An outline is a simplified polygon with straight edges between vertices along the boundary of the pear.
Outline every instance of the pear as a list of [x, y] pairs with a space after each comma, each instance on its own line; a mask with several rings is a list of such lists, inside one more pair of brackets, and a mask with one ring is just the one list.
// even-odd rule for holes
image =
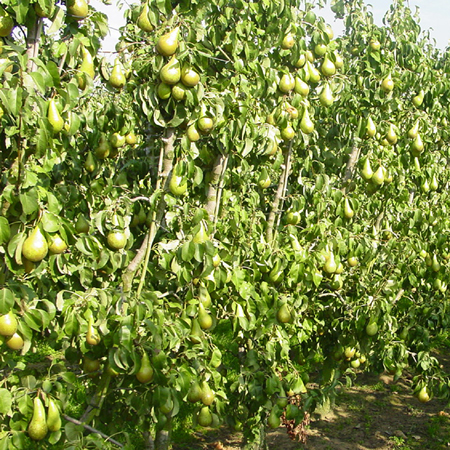
[[182, 68], [181, 75], [181, 82], [187, 87], [194, 87], [199, 83], [200, 79], [200, 75], [194, 70], [189, 66], [185, 66]]
[[182, 101], [185, 100], [186, 96], [186, 87], [183, 83], [179, 82], [173, 86], [171, 90], [171, 94], [174, 100], [178, 101]]
[[86, 171], [91, 173], [95, 170], [96, 166], [96, 164], [93, 155], [91, 151], [89, 151], [86, 158], [84, 165], [84, 167], [86, 170]]
[[423, 150], [424, 149], [424, 145], [420, 135], [419, 133], [411, 145], [411, 150], [414, 156], [418, 156]]
[[34, 404], [33, 415], [31, 421], [28, 426], [28, 433], [31, 439], [38, 441], [43, 440], [46, 436], [48, 432], [48, 428], [46, 420], [46, 415], [43, 403], [38, 397], [34, 397]]
[[211, 413], [209, 407], [205, 406], [203, 407], [202, 407], [197, 417], [197, 421], [199, 425], [203, 427], [210, 427], [213, 421], [213, 418]]
[[80, 89], [84, 90], [86, 86], [86, 76], [93, 80], [95, 76], [95, 72], [94, 67], [93, 58], [90, 52], [83, 46], [81, 47], [82, 55], [82, 62], [78, 70], [77, 77], [78, 84]]
[[59, 112], [58, 108], [54, 99], [52, 99], [49, 101], [47, 117], [50, 124], [52, 128], [54, 133], [57, 133], [61, 131], [64, 127], [64, 121]]
[[201, 401], [205, 406], [209, 406], [214, 402], [215, 396], [214, 392], [211, 389], [206, 381], [204, 381], [201, 386], [202, 393], [201, 394]]
[[148, 12], [149, 14], [149, 6], [148, 1], [146, 1], [143, 6], [140, 14], [138, 18], [136, 23], [139, 28], [143, 31], [148, 32], [150, 32], [154, 30], [154, 28], [149, 19]]
[[424, 98], [424, 96], [425, 94], [423, 90], [420, 90], [419, 94], [413, 97], [412, 102], [415, 107], [419, 107], [422, 105]]
[[284, 49], [291, 49], [295, 44], [295, 39], [294, 35], [290, 32], [284, 36], [284, 37], [281, 44], [281, 48]]
[[176, 196], [181, 196], [185, 194], [187, 190], [187, 181], [185, 177], [180, 175], [177, 175], [175, 170], [173, 170], [169, 183], [169, 189], [172, 194]]
[[294, 89], [295, 93], [302, 95], [304, 97], [306, 97], [309, 93], [310, 89], [308, 84], [301, 79], [299, 76], [295, 77], [295, 85]]
[[126, 77], [124, 71], [123, 66], [119, 58], [116, 58], [114, 64], [111, 74], [109, 78], [109, 83], [113, 88], [120, 89], [124, 86], [126, 81]]
[[273, 407], [271, 411], [267, 421], [268, 426], [272, 429], [276, 429], [280, 427], [281, 423], [280, 415], [277, 407]]
[[310, 118], [309, 113], [307, 108], [305, 106], [302, 118], [300, 124], [300, 128], [303, 133], [307, 134], [311, 134], [314, 130], [314, 124]]
[[260, 173], [258, 181], [258, 185], [261, 189], [265, 189], [269, 187], [271, 183], [271, 181], [266, 168], [264, 167], [263, 167]]
[[380, 165], [378, 169], [374, 172], [371, 178], [371, 180], [375, 185], [380, 186], [384, 183], [385, 179], [385, 169]]
[[49, 250], [51, 254], [60, 254], [64, 252], [68, 247], [64, 240], [63, 240], [59, 234], [56, 234], [52, 236], [51, 241], [48, 247]]
[[366, 135], [369, 137], [374, 137], [376, 133], [376, 128], [375, 123], [374, 123], [372, 118], [369, 116], [367, 120], [366, 127]]
[[79, 21], [82, 20], [87, 17], [88, 13], [88, 5], [86, 0], [67, 0], [66, 2], [66, 6], [68, 15], [72, 16], [74, 19]]
[[198, 344], [201, 343], [203, 337], [203, 333], [199, 323], [197, 319], [196, 318], [192, 320], [190, 335], [190, 339], [194, 344]]
[[202, 390], [198, 382], [194, 381], [191, 385], [188, 392], [187, 396], [187, 400], [192, 403], [195, 403], [201, 400], [202, 394]]
[[361, 174], [362, 176], [365, 181], [369, 181], [372, 177], [373, 176], [373, 172], [370, 164], [370, 160], [367, 158], [366, 157]]
[[431, 267], [434, 272], [438, 272], [439, 271], [441, 266], [437, 258], [436, 254], [433, 254], [432, 262]]
[[80, 214], [77, 219], [76, 223], [75, 224], [75, 229], [78, 234], [84, 233], [88, 233], [90, 227], [89, 223], [86, 219], [82, 214]]
[[16, 318], [14, 314], [10, 310], [7, 314], [0, 316], [0, 335], [3, 336], [12, 336], [16, 333], [18, 325], [17, 319]]
[[276, 315], [277, 319], [280, 323], [287, 323], [291, 321], [292, 317], [288, 307], [286, 303], [283, 303], [278, 310]]
[[397, 136], [394, 126], [391, 123], [388, 131], [386, 135], [386, 140], [390, 143], [388, 144], [394, 145], [396, 144], [398, 139]]
[[310, 61], [307, 61], [306, 63], [306, 67], [309, 74], [309, 79], [312, 83], [316, 83], [315, 84], [319, 82], [321, 78], [320, 72], [314, 67]]
[[351, 207], [350, 202], [347, 197], [346, 199], [345, 197], [344, 204], [344, 214], [345, 218], [349, 219], [353, 218], [354, 214], [354, 210]]
[[98, 145], [95, 149], [95, 155], [100, 159], [104, 159], [108, 157], [110, 155], [111, 151], [111, 145], [110, 140], [106, 138], [107, 137], [103, 134], [102, 133], [99, 140]]
[[86, 336], [86, 340], [87, 344], [94, 346], [99, 344], [101, 340], [100, 336], [94, 325], [94, 321], [92, 316], [90, 316], [88, 322], [88, 327]]
[[381, 89], [386, 93], [387, 93], [391, 92], [394, 88], [394, 82], [391, 77], [390, 75], [384, 79], [383, 80], [381, 84]]
[[433, 174], [432, 179], [430, 183], [430, 190], [435, 191], [438, 189], [438, 181], [435, 174]]
[[39, 226], [36, 226], [30, 235], [25, 240], [22, 247], [22, 253], [24, 257], [28, 260], [32, 262], [38, 262], [45, 258], [48, 252], [48, 244], [44, 236], [40, 230]]
[[329, 59], [328, 55], [326, 55], [323, 62], [321, 66], [321, 70], [322, 74], [326, 77], [330, 77], [334, 75], [336, 72], [336, 68], [334, 63]]
[[14, 333], [13, 335], [6, 340], [6, 344], [10, 349], [14, 350], [18, 350], [22, 349], [24, 345], [24, 341], [22, 337], [18, 333]]
[[214, 121], [211, 117], [205, 116], [199, 118], [196, 124], [198, 130], [201, 134], [205, 135], [211, 132], [214, 126]]
[[294, 138], [296, 134], [295, 131], [291, 125], [292, 124], [287, 124], [287, 126], [281, 130], [280, 134], [281, 138], [285, 141], [289, 141], [293, 139]]
[[420, 161], [418, 157], [416, 157], [418, 156], [414, 157], [414, 167], [416, 171], [420, 171], [421, 169]]
[[330, 251], [329, 256], [325, 263], [322, 270], [328, 274], [333, 274], [336, 272], [337, 268], [337, 264], [336, 264], [333, 252], [331, 252]]
[[163, 83], [170, 85], [175, 85], [180, 81], [181, 77], [181, 70], [179, 62], [174, 55], [171, 58], [167, 64], [163, 66], [160, 72], [160, 78]]
[[199, 305], [198, 320], [200, 326], [203, 330], [207, 330], [211, 328], [213, 321], [211, 316], [206, 310], [203, 304], [200, 301]]
[[293, 75], [289, 73], [282, 75], [279, 84], [278, 88], [279, 86], [280, 91], [286, 94], [290, 92], [294, 89], [295, 85], [295, 79]]
[[47, 426], [49, 431], [54, 432], [60, 430], [62, 423], [59, 409], [54, 400], [50, 398], [48, 403], [47, 420]]
[[322, 105], [326, 107], [328, 107], [332, 105], [334, 101], [333, 95], [330, 87], [328, 83], [326, 83], [320, 95], [319, 96], [319, 100]]
[[169, 32], [159, 37], [156, 46], [156, 50], [162, 55], [167, 57], [174, 55], [179, 45], [178, 37], [179, 35], [179, 26]]
[[193, 238], [193, 242], [196, 244], [200, 244], [205, 243], [208, 239], [209, 241], [209, 235], [208, 237], [207, 231], [203, 222], [202, 220], [200, 223], [200, 227], [197, 233], [195, 234]]
[[305, 65], [306, 61], [306, 56], [303, 52], [299, 57], [297, 61], [295, 63], [295, 67], [300, 68], [301, 68]]
[[169, 85], [165, 83], [160, 83], [157, 88], [157, 94], [160, 99], [165, 100], [166, 100], [171, 97], [172, 91], [172, 87]]
[[411, 139], [415, 139], [418, 137], [419, 133], [419, 121], [417, 120], [413, 126], [408, 132], [408, 137]]
[[201, 136], [197, 128], [195, 122], [188, 127], [186, 134], [188, 138], [191, 142], [197, 142], [201, 137]]
[[0, 7], [0, 37], [6, 37], [10, 35], [14, 26], [14, 22], [12, 18], [4, 9]]
[[342, 68], [344, 64], [344, 60], [343, 59], [340, 55], [340, 54], [335, 51], [334, 53], [335, 59], [335, 65], [336, 69], [338, 69]]
[[136, 373], [136, 377], [138, 381], [144, 384], [152, 381], [154, 376], [154, 370], [151, 365], [150, 362], [148, 354], [144, 352], [142, 357], [141, 364], [139, 371]]
[[200, 285], [199, 292], [199, 300], [202, 305], [206, 308], [210, 307], [212, 302], [211, 303], [211, 298], [209, 293], [207, 289], [204, 285]]

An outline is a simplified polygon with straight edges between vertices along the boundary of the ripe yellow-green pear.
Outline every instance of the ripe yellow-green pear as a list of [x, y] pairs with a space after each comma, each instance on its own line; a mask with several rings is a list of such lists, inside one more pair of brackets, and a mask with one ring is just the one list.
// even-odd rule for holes
[[10, 310], [7, 314], [0, 316], [0, 335], [3, 336], [12, 336], [16, 333], [18, 325], [17, 320], [14, 314]]
[[47, 117], [52, 129], [55, 134], [61, 131], [64, 127], [64, 121], [62, 117], [59, 112], [57, 105], [54, 99], [52, 98], [49, 102], [48, 106], [48, 110]]
[[117, 89], [121, 89], [124, 86], [126, 81], [126, 77], [124, 71], [123, 66], [119, 58], [116, 58], [114, 64], [109, 80], [109, 84], [113, 87]]
[[33, 402], [34, 406], [32, 419], [28, 426], [28, 434], [32, 440], [38, 441], [43, 440], [46, 436], [48, 432], [48, 426], [47, 426], [45, 409], [43, 404], [39, 397], [35, 397]]
[[22, 255], [28, 260], [32, 262], [38, 262], [45, 258], [48, 252], [48, 245], [47, 241], [41, 231], [37, 225], [32, 232], [27, 238], [24, 242], [22, 248]]
[[54, 432], [59, 431], [61, 427], [62, 423], [59, 409], [57, 405], [54, 400], [50, 398], [48, 403], [47, 420], [47, 426], [49, 431]]
[[173, 55], [166, 65], [163, 66], [160, 72], [160, 78], [162, 82], [168, 85], [175, 85], [180, 81], [181, 77], [181, 69], [180, 64], [177, 58]]
[[6, 344], [10, 349], [14, 350], [18, 350], [22, 349], [24, 345], [24, 341], [22, 337], [22, 336], [17, 333], [14, 333], [13, 335], [6, 340]]
[[87, 17], [88, 13], [88, 4], [86, 0], [67, 0], [66, 3], [67, 13], [76, 20], [80, 21]]
[[142, 30], [146, 32], [150, 32], [154, 30], [154, 28], [149, 19], [149, 6], [148, 1], [146, 1], [143, 6], [136, 23], [138, 27]]
[[141, 365], [139, 370], [136, 374], [136, 378], [137, 378], [139, 382], [144, 384], [152, 381], [154, 376], [154, 370], [150, 363], [149, 357], [147, 353], [145, 352], [144, 351], [141, 361]]
[[159, 37], [156, 46], [157, 52], [166, 57], [174, 55], [179, 45], [179, 26], [169, 32]]

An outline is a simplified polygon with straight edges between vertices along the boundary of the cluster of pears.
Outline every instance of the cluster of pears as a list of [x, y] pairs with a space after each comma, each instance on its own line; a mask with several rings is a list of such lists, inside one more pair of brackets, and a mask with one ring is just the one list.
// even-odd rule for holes
[[361, 175], [363, 179], [369, 183], [368, 186], [369, 192], [372, 193], [379, 189], [384, 183], [391, 183], [393, 179], [392, 174], [389, 174], [387, 169], [381, 164], [378, 167], [376, 171], [373, 171], [371, 166], [370, 159], [366, 158], [364, 162], [363, 167], [361, 171]]
[[210, 411], [210, 407], [213, 403], [215, 399], [215, 395], [213, 391], [210, 387], [206, 380], [199, 382], [196, 379], [191, 385], [189, 390], [187, 394], [187, 399], [190, 403], [194, 403], [201, 402], [202, 406], [198, 413], [197, 418], [197, 423], [204, 427], [217, 426], [219, 422], [219, 417]]
[[32, 263], [36, 263], [41, 261], [46, 257], [48, 253], [53, 254], [60, 254], [67, 250], [68, 246], [58, 233], [52, 235], [48, 242], [37, 224], [33, 230], [23, 243], [22, 248], [22, 254], [26, 260]]
[[9, 311], [7, 314], [0, 316], [0, 336], [4, 337], [6, 344], [10, 349], [15, 350], [21, 350], [24, 344], [24, 341], [21, 335], [17, 332], [18, 326], [18, 322], [13, 312]]
[[28, 434], [30, 438], [36, 441], [42, 440], [47, 436], [48, 432], [55, 432], [60, 430], [62, 423], [59, 409], [56, 403], [52, 398], [48, 398], [48, 403], [47, 414], [44, 405], [41, 399], [37, 395], [34, 399], [33, 404], [34, 408], [32, 418], [28, 426]]

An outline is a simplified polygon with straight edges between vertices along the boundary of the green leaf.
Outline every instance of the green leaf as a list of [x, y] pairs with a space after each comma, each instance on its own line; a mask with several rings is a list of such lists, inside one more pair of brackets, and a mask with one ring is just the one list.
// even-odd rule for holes
[[0, 388], [0, 414], [8, 414], [11, 408], [12, 399], [12, 395], [8, 389]]
[[4, 217], [0, 215], [0, 244], [2, 244], [8, 242], [10, 238], [10, 228], [8, 220]]
[[39, 210], [38, 195], [37, 190], [34, 188], [28, 191], [28, 192], [19, 194], [19, 198], [22, 205], [23, 210], [26, 215], [30, 215]]
[[6, 314], [10, 311], [11, 311], [15, 303], [15, 298], [13, 293], [8, 288], [4, 288], [0, 290], [0, 313], [2, 314]]

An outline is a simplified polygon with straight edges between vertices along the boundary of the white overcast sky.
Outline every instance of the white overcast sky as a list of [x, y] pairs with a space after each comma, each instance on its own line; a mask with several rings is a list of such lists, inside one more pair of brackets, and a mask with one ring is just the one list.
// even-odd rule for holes
[[[420, 7], [420, 23], [422, 30], [426, 30], [431, 29], [431, 35], [436, 41], [438, 47], [443, 49], [449, 44], [450, 36], [450, 28], [449, 24], [450, 16], [450, 0], [409, 0], [409, 5], [414, 13], [416, 7]], [[104, 40], [103, 49], [108, 52], [113, 51], [120, 35], [118, 30], [124, 23], [123, 10], [119, 10], [117, 4], [117, 0], [111, 0], [111, 5], [104, 5], [98, 0], [91, 0], [90, 4], [95, 8], [106, 13], [109, 19], [109, 23], [111, 30], [110, 35]], [[372, 11], [374, 15], [375, 22], [380, 25], [382, 24], [382, 18], [392, 2], [389, 0], [374, 0], [365, 2], [372, 6]], [[343, 30], [341, 21], [334, 21], [334, 14], [327, 8], [319, 12], [331, 24], [336, 36]], [[129, 2], [134, 4], [134, 1]]]

